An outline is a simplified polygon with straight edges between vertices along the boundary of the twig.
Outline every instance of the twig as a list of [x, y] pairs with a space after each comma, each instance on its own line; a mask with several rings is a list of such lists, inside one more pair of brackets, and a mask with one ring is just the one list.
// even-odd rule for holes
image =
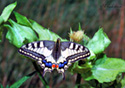
[[77, 75], [76, 84], [77, 88], [80, 88], [81, 76], [82, 75], [78, 73]]
[[[76, 86], [75, 88], [80, 88], [81, 76], [81, 74], [77, 73]], [[84, 63], [81, 61], [78, 62], [79, 66], [80, 65]]]
[[42, 75], [36, 63], [37, 62], [32, 62], [34, 66], [34, 68], [35, 68], [40, 79], [45, 87], [45, 88], [49, 88], [49, 87], [46, 81]]

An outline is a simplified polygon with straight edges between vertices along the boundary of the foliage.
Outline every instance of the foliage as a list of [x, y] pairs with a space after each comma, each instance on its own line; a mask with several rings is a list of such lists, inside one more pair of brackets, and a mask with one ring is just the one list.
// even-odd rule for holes
[[[85, 41], [85, 47], [86, 45], [89, 49], [91, 53], [91, 56], [86, 59], [86, 61], [82, 61], [82, 64], [78, 64], [81, 62], [76, 62], [71, 66], [70, 66], [69, 70], [72, 74], [76, 73], [81, 75], [82, 78], [88, 82], [89, 83], [81, 84], [79, 83], [80, 86], [86, 86], [86, 85], [90, 87], [100, 87], [100, 85], [101, 85], [105, 86], [105, 82], [106, 83], [115, 82], [113, 81], [117, 80], [117, 76], [119, 76], [119, 74], [125, 72], [125, 61], [119, 58], [111, 58], [106, 56], [106, 54], [104, 54], [104, 50], [108, 47], [111, 42], [106, 34], [104, 33], [103, 28], [99, 28], [99, 29], [95, 34], [91, 40], [87, 35], [83, 34], [83, 42], [82, 40], [80, 44], [84, 44]], [[51, 40], [56, 41], [57, 38], [61, 38], [61, 41], [69, 41], [65, 39], [63, 39], [58, 35], [43, 27], [36, 22], [30, 19], [28, 19], [24, 16], [23, 16], [16, 12], [14, 12], [15, 17], [17, 21], [17, 22], [11, 19], [8, 20], [9, 17], [16, 5], [16, 1], [15, 3], [11, 4], [4, 9], [3, 12], [0, 17], [0, 36], [2, 36], [3, 27], [8, 29], [7, 32], [6, 37], [9, 41], [12, 44], [18, 48], [27, 43], [40, 40]], [[36, 73], [33, 73], [33, 74], [26, 76], [23, 77], [12, 85], [11, 84], [10, 88], [15, 88], [19, 87], [27, 80], [33, 75]], [[36, 69], [38, 75], [42, 82], [45, 86], [47, 88], [49, 87], [44, 78], [42, 77], [40, 72], [39, 69], [35, 63], [34, 66]], [[96, 81], [100, 83], [97, 85], [92, 85], [92, 82], [96, 84], [95, 80]], [[124, 88], [124, 79], [122, 79], [121, 83]], [[78, 30], [81, 30], [81, 27], [79, 23], [79, 27]], [[2, 23], [4, 22], [8, 22], [11, 24], [6, 23]], [[2, 88], [3, 86], [0, 83], [0, 85]], [[117, 84], [113, 84], [116, 85], [117, 87]], [[110, 85], [106, 85], [107, 86], [109, 86]], [[72, 33], [72, 28], [71, 31]]]

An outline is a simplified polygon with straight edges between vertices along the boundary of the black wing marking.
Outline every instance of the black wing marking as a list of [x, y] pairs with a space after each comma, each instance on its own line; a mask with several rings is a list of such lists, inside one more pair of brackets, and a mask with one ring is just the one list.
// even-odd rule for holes
[[76, 43], [70, 42], [61, 42], [61, 55], [59, 60], [58, 61], [59, 64], [63, 64], [59, 66], [61, 68], [59, 69], [64, 68], [66, 70], [71, 64], [72, 63], [79, 60], [86, 58], [90, 56], [90, 51], [89, 51], [87, 47], [86, 49], [86, 47]]
[[[47, 68], [50, 68], [52, 64], [52, 62], [56, 62], [55, 61], [51, 54], [52, 54], [53, 48], [55, 46], [55, 42], [51, 41], [38, 41], [36, 42], [29, 43], [27, 44], [22, 46], [18, 51], [20, 54], [27, 56], [38, 62], [38, 63], [42, 68], [46, 68], [44, 70], [49, 70]], [[49, 69], [50, 72], [52, 70], [50, 69]]]

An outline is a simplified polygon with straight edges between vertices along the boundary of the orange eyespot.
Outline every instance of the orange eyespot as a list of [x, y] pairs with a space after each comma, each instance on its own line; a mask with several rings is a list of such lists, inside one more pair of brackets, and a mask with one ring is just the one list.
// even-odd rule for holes
[[56, 69], [57, 68], [60, 66], [56, 65]]
[[54, 64], [53, 63], [52, 68], [55, 68], [57, 66]]

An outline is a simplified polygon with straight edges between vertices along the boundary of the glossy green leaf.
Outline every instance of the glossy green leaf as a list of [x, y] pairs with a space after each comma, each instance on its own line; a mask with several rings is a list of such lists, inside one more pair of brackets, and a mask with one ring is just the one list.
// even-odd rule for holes
[[4, 25], [8, 30], [6, 37], [10, 42], [11, 43], [15, 45], [15, 46], [19, 48], [20, 47], [23, 45], [24, 45], [24, 41], [28, 40], [26, 41], [31, 42], [32, 42], [38, 39], [37, 38], [37, 37], [34, 31], [29, 27], [23, 26], [19, 24], [18, 24], [12, 20], [9, 20], [9, 21], [11, 25], [12, 26], [8, 25]]
[[10, 88], [18, 88], [26, 81], [33, 76], [35, 72], [34, 72], [30, 74], [26, 76], [25, 76], [10, 86]]
[[68, 41], [65, 39], [63, 39], [58, 35], [53, 32], [49, 31], [51, 30], [46, 29], [40, 25], [36, 22], [32, 20], [30, 20], [32, 25], [32, 27], [37, 33], [39, 37], [39, 40], [51, 40], [56, 41], [58, 37], [59, 39], [60, 37], [61, 41]]
[[13, 3], [4, 8], [3, 12], [2, 12], [1, 16], [4, 20], [5, 23], [8, 19], [14, 8], [16, 7], [17, 3], [16, 1], [15, 3]]
[[100, 28], [95, 34], [94, 36], [89, 42], [87, 46], [90, 50], [91, 50], [96, 54], [102, 53], [109, 45], [111, 42], [108, 37], [103, 31], [103, 28]]
[[16, 12], [14, 12], [15, 18], [16, 16], [17, 23], [25, 26], [31, 27], [31, 24], [28, 19], [24, 16]]
[[117, 75], [121, 72], [125, 72], [125, 61], [121, 59], [115, 58], [110, 58], [104, 57], [100, 59], [96, 61], [96, 62], [92, 69], [92, 73], [94, 78], [96, 79], [101, 83], [106, 82], [110, 82], [115, 80]]

